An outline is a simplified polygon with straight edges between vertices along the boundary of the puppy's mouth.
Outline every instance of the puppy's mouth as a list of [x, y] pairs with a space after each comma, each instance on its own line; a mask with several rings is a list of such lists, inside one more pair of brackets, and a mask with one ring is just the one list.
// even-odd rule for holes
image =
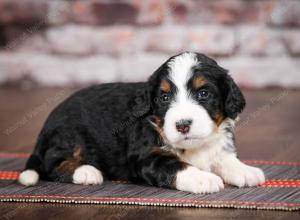
[[183, 139], [184, 141], [188, 140], [197, 139], [192, 137], [187, 136], [186, 135]]
[[200, 138], [195, 136], [189, 135], [184, 135], [179, 141], [179, 142], [186, 141], [199, 140]]
[[172, 144], [175, 148], [182, 149], [186, 149], [193, 148], [199, 145], [197, 144], [200, 143], [201, 143], [202, 138], [194, 136], [189, 135], [185, 135], [179, 139], [174, 143]]

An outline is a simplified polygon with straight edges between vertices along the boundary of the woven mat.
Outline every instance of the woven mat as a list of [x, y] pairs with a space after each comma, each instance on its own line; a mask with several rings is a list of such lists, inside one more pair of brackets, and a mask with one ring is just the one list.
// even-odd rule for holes
[[238, 208], [255, 209], [282, 210], [293, 211], [300, 210], [300, 162], [282, 162], [260, 161], [243, 161], [246, 163], [262, 168], [265, 172], [267, 179], [266, 183], [256, 187], [238, 188], [230, 186], [226, 186], [221, 192], [207, 195], [192, 194], [175, 190], [125, 183], [114, 181], [115, 182], [106, 181], [104, 184], [95, 186], [85, 186], [42, 181], [37, 185], [33, 187], [25, 187], [18, 184], [16, 180], [26, 161], [29, 155], [27, 154], [18, 154], [0, 153], [0, 202], [40, 202], [63, 203], [80, 203], [103, 204], [127, 204], [142, 205], [165, 206], [190, 207]]

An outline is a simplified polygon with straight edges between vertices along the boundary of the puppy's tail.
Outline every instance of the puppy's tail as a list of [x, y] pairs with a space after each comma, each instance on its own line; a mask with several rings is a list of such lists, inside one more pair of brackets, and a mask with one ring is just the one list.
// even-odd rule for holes
[[37, 184], [39, 180], [40, 176], [38, 170], [40, 170], [41, 162], [41, 161], [37, 155], [32, 154], [27, 162], [25, 169], [20, 175], [18, 179], [19, 183], [26, 186], [32, 186]]
[[23, 185], [28, 186], [32, 186], [36, 184], [37, 184], [38, 180], [39, 180], [39, 176], [38, 172], [34, 170], [28, 169], [29, 170], [24, 170], [20, 175], [18, 179], [19, 183], [21, 183]]

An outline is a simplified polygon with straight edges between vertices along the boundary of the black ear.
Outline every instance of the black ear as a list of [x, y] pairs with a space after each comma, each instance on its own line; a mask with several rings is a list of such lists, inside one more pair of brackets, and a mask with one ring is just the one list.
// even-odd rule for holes
[[236, 118], [238, 114], [242, 112], [246, 104], [245, 99], [242, 93], [239, 88], [233, 80], [232, 77], [227, 74], [226, 75], [224, 80], [225, 85], [224, 86], [226, 96], [224, 102], [226, 103], [225, 104], [224, 108], [225, 112], [229, 118], [234, 119]]
[[145, 87], [136, 91], [135, 97], [133, 101], [133, 105], [132, 109], [133, 115], [134, 117], [138, 118], [146, 114], [150, 111], [150, 103], [151, 99], [150, 94], [150, 88], [145, 83]]

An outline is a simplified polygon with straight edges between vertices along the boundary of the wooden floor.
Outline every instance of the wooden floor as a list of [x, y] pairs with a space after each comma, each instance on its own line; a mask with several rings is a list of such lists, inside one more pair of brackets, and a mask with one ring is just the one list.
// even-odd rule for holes
[[[244, 91], [247, 102], [247, 108], [243, 113], [236, 129], [236, 136], [238, 148], [238, 152], [241, 159], [249, 159], [283, 161], [300, 161], [300, 90], [269, 89], [271, 90], [251, 91]], [[266, 211], [230, 209], [180, 208], [130, 206], [76, 205], [15, 203], [2, 203], [0, 206], [0, 219], [65, 219], [133, 219], [230, 219], [300, 219], [300, 212], [295, 212]], [[0, 88], [0, 151], [13, 152], [26, 152], [31, 151], [38, 133], [42, 126], [43, 122], [53, 107], [75, 90], [68, 89], [36, 89], [24, 91], [13, 88]]]

